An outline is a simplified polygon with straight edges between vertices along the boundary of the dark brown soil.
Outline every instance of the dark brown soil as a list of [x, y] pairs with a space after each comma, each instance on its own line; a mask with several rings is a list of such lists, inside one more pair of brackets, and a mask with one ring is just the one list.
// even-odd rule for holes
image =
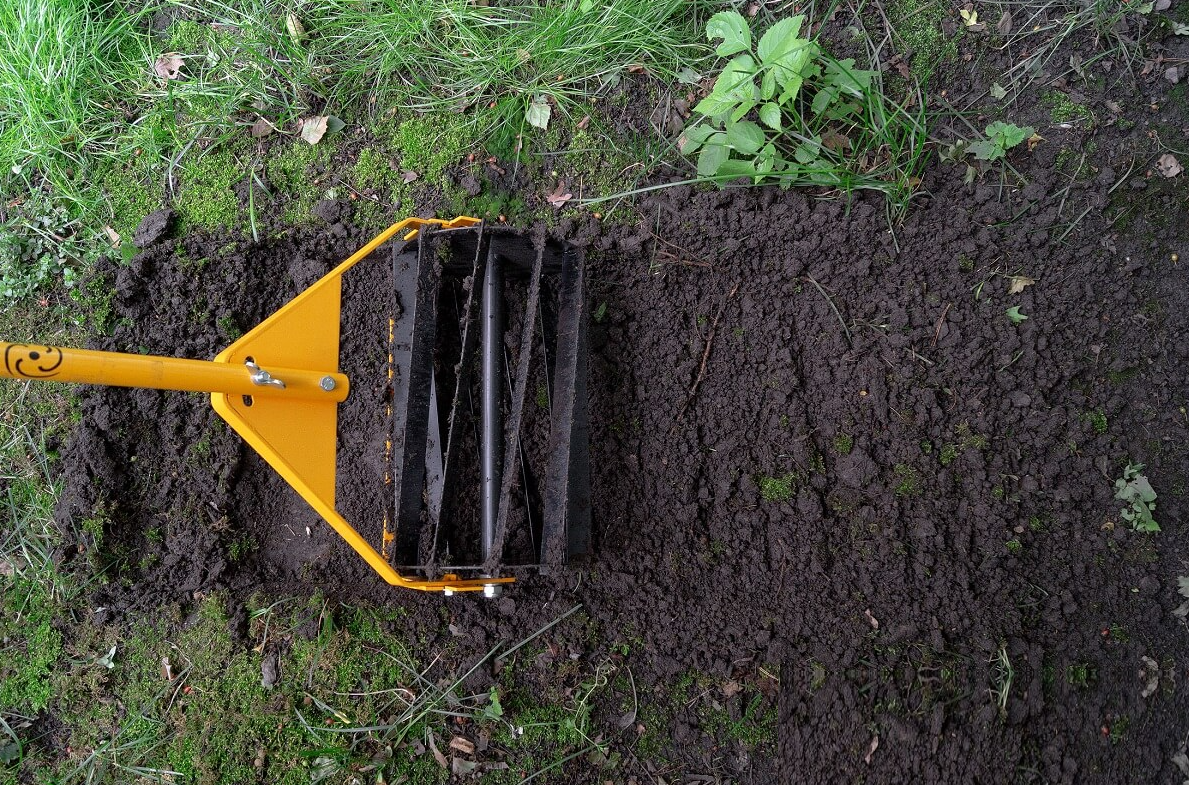
[[[1189, 271], [1174, 259], [1186, 236], [1178, 217], [1186, 196], [1140, 166], [1113, 191], [1126, 166], [1113, 160], [1069, 191], [1054, 162], [1060, 147], [1082, 141], [1057, 127], [1033, 156], [1014, 161], [1028, 179], [1024, 187], [963, 186], [956, 166], [930, 170], [926, 198], [891, 232], [877, 198], [824, 202], [772, 189], [666, 190], [642, 206], [648, 223], [626, 228], [565, 220], [552, 233], [587, 247], [592, 311], [591, 413], [595, 555], [588, 570], [521, 581], [498, 603], [406, 593], [387, 588], [194, 394], [92, 390], [65, 460], [67, 487], [59, 515], [75, 521], [102, 509], [112, 522], [104, 550], [115, 578], [94, 602], [126, 613], [223, 587], [235, 594], [326, 591], [345, 600], [406, 605], [418, 619], [437, 620], [440, 607], [475, 634], [465, 642], [478, 655], [498, 640], [523, 638], [578, 601], [601, 630], [632, 630], [642, 643], [632, 662], [644, 702], [692, 669], [774, 694], [780, 669], [777, 747], [714, 743], [696, 716], [679, 712], [666, 731], [679, 773], [715, 773], [739, 782], [1179, 783], [1172, 757], [1184, 745], [1186, 630], [1171, 612], [1181, 602], [1175, 577], [1187, 571], [1186, 505]], [[110, 268], [118, 325], [96, 348], [208, 357], [364, 243], [346, 213], [322, 208], [335, 224], [254, 245], [237, 236], [158, 241], [126, 267]], [[373, 322], [347, 334], [355, 396], [340, 412], [341, 506], [361, 529], [381, 492], [366, 459], [376, 406], [358, 404], [383, 386], [383, 339]], [[1137, 533], [1120, 519], [1112, 485], [1128, 461], [1143, 462], [1159, 496], [1160, 534]], [[1109, 225], [1131, 193], [1137, 216], [1128, 232]], [[373, 290], [348, 283], [345, 298], [383, 306]], [[1009, 659], [1014, 674], [1001, 707], [993, 692], [1004, 683], [999, 658]], [[1158, 687], [1144, 698], [1146, 660], [1158, 664]], [[1009, 295], [1013, 275], [1035, 282]], [[1006, 313], [1013, 305], [1029, 318], [1014, 325]], [[1107, 134], [1103, 149], [1129, 140]]]

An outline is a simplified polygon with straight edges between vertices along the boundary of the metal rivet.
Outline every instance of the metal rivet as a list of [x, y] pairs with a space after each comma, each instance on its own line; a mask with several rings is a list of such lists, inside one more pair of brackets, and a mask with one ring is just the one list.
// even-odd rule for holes
[[331, 376], [328, 375], [323, 377], [320, 381], [320, 386], [325, 392], [333, 391], [337, 385], [335, 379]]

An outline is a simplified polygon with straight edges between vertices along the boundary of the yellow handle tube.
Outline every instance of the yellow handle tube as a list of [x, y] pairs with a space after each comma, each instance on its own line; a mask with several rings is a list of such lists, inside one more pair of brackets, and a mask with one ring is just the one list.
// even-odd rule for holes
[[348, 378], [340, 373], [265, 366], [257, 368], [220, 362], [64, 348], [40, 345], [0, 342], [0, 376], [25, 380], [52, 381], [239, 395], [297, 398], [337, 403], [345, 400], [349, 391]]

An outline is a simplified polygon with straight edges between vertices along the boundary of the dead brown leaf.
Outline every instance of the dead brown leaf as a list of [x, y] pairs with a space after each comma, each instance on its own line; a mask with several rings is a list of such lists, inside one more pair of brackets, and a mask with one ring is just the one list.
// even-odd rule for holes
[[1110, 100], [1105, 100], [1104, 104], [1108, 110], [1115, 114], [1122, 114], [1123, 110], [1121, 106], [1117, 102]]
[[255, 138], [261, 138], [270, 135], [277, 128], [272, 122], [262, 117], [251, 126], [251, 136]]
[[1027, 276], [1018, 275], [1010, 277], [1010, 284], [1008, 294], [1017, 294], [1022, 292], [1028, 286], [1035, 284], [1035, 280]]
[[322, 139], [326, 132], [329, 118], [326, 116], [313, 116], [299, 120], [301, 138], [312, 145], [316, 144]]
[[108, 238], [113, 248], [119, 248], [121, 243], [121, 236], [111, 227], [106, 225], [102, 228]]
[[161, 658], [160, 669], [161, 676], [164, 680], [172, 682], [176, 678], [169, 657], [166, 656]]
[[0, 576], [11, 577], [15, 574], [15, 568], [12, 562], [6, 559], [0, 559]]
[[436, 734], [431, 730], [428, 736], [428, 746], [438, 764], [444, 769], [450, 770], [450, 763], [446, 756], [439, 750], [436, 741]]
[[419, 173], [415, 171], [411, 170], [405, 170], [402, 176], [403, 183], [407, 184], [413, 182], [419, 178]]
[[589, 115], [585, 115], [577, 124], [577, 128], [583, 130], [589, 126], [591, 119]]
[[451, 772], [456, 777], [460, 777], [468, 775], [474, 772], [480, 765], [478, 762], [467, 760], [454, 755], [452, 758]]
[[451, 740], [449, 745], [450, 749], [465, 755], [473, 755], [475, 751], [475, 744], [464, 737], [458, 736], [454, 736]]
[[1002, 14], [996, 25], [996, 31], [1001, 35], [1006, 36], [1010, 34], [1012, 30], [1012, 17], [1010, 12], [1005, 10]]
[[848, 137], [833, 130], [828, 130], [822, 134], [821, 144], [832, 151], [837, 152], [843, 150], [849, 150], [851, 147], [851, 143]]
[[879, 621], [875, 618], [870, 609], [866, 609], [864, 613], [869, 622], [873, 628], [873, 629], [878, 630], [879, 626]]
[[304, 39], [306, 32], [299, 18], [294, 13], [289, 13], [286, 18], [286, 28], [293, 43], [298, 44]]
[[546, 196], [547, 202], [556, 209], [560, 209], [573, 198], [573, 194], [566, 189], [566, 184], [564, 180], [561, 180], [554, 192]]
[[1167, 153], [1159, 157], [1156, 166], [1157, 171], [1165, 178], [1171, 178], [1183, 173], [1183, 168], [1176, 157], [1171, 154]]
[[1046, 140], [1037, 133], [1035, 133], [1027, 139], [1027, 143], [1029, 152], [1033, 151], [1042, 142]]
[[721, 690], [724, 697], [728, 699], [733, 697], [738, 694], [743, 690], [742, 684], [736, 680], [729, 680], [723, 684]]
[[184, 57], [177, 53], [166, 53], [159, 56], [154, 63], [154, 72], [158, 77], [168, 80], [175, 80], [179, 78], [180, 74], [180, 70], [184, 63]]
[[879, 736], [877, 735], [872, 738], [869, 749], [864, 758], [864, 762], [869, 765], [873, 756], [879, 745]]

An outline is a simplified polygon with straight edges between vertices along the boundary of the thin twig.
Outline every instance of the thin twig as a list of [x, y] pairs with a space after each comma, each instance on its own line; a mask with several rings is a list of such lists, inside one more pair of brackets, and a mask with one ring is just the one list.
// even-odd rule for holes
[[674, 431], [684, 417], [690, 407], [705, 376], [709, 356], [711, 352], [717, 328], [725, 310], [726, 305], [735, 296], [741, 284], [741, 282], [736, 282], [719, 308], [710, 325], [705, 344], [698, 373], [689, 390], [686, 401], [677, 417], [673, 427]]
[[839, 321], [843, 329], [845, 336], [848, 348], [852, 348], [852, 337], [850, 331], [837, 307], [835, 305], [833, 301], [824, 289], [812, 276], [806, 275], [805, 279], [809, 281], [820, 292]]
[[947, 314], [951, 307], [951, 304], [947, 303], [942, 313], [937, 322], [934, 336], [931, 344], [931, 348], [935, 348], [939, 339], [941, 330]]

